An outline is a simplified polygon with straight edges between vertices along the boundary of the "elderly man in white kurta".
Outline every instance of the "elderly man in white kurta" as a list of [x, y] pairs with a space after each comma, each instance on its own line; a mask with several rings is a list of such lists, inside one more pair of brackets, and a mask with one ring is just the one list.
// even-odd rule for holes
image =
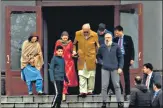
[[[78, 56], [77, 68], [78, 66], [79, 83], [79, 89], [80, 93], [79, 96], [85, 97], [87, 95], [91, 95], [94, 89], [95, 78], [96, 60], [96, 53], [99, 46], [98, 40], [98, 36], [96, 32], [92, 31], [89, 24], [84, 24], [82, 28], [82, 30], [77, 31], [76, 34], [74, 42], [73, 56], [77, 54], [78, 54], [79, 58]], [[76, 44], [78, 47], [78, 51], [76, 51]]]

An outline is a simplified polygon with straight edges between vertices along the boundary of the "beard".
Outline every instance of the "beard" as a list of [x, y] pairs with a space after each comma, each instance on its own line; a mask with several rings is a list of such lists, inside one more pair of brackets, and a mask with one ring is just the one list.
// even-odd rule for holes
[[112, 42], [112, 41], [105, 40], [105, 44], [108, 46], [111, 46]]
[[89, 33], [85, 34], [83, 33], [84, 36], [87, 37], [89, 36]]

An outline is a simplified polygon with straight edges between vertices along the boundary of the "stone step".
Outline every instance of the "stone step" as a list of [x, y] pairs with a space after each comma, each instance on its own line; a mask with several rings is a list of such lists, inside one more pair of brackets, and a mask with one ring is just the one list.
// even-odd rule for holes
[[[30, 96], [26, 95], [28, 96], [1, 96], [1, 103], [18, 103], [16, 102], [21, 103], [21, 102], [24, 103], [43, 103], [52, 102], [54, 95], [45, 95], [41, 96], [33, 95], [35, 96]], [[100, 95], [89, 95], [85, 98], [78, 97], [77, 95], [67, 95], [66, 98], [66, 102], [102, 102], [102, 96]], [[111, 95], [110, 97], [108, 94], [107, 102], [116, 102], [116, 98], [115, 95]], [[123, 102], [123, 96], [121, 97], [122, 99]]]
[[[36, 95], [32, 96], [27, 95], [29, 96], [1, 96], [1, 104], [2, 108], [49, 108], [51, 107], [51, 103], [53, 99], [54, 95], [46, 95], [40, 96]], [[64, 102], [62, 102], [62, 108], [73, 108], [71, 107], [78, 108], [76, 107], [84, 108], [88, 107], [92, 108], [97, 107], [101, 107], [102, 105], [102, 96], [100, 95], [89, 95], [85, 98], [78, 97], [77, 95], [67, 95], [66, 97], [66, 101]], [[107, 106], [111, 107], [112, 108], [117, 108], [117, 103], [115, 95], [109, 96], [108, 94], [107, 101]], [[128, 107], [129, 103], [128, 101], [125, 101], [124, 104], [125, 107]], [[123, 100], [123, 95], [122, 98]]]
[[[1, 103], [1, 108], [51, 108], [51, 103]], [[73, 103], [62, 102], [61, 107], [62, 108], [100, 108], [102, 106], [102, 102], [71, 102]], [[117, 108], [118, 106], [116, 102], [107, 103], [109, 102], [107, 102], [106, 106], [112, 108]], [[124, 107], [127, 108], [129, 104], [128, 102], [124, 102]]]

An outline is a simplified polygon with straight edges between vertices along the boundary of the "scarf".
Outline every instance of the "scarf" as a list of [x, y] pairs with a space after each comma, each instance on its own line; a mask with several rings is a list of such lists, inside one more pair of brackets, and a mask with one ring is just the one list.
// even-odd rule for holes
[[71, 40], [63, 41], [62, 39], [58, 40], [62, 43], [62, 45], [66, 46]]
[[40, 70], [44, 62], [43, 61], [43, 57], [40, 44], [37, 42], [32, 43], [27, 40], [25, 41], [24, 42], [22, 46], [21, 61], [21, 69], [25, 68], [29, 63], [30, 60], [33, 59], [34, 59], [34, 63], [33, 63], [35, 67], [39, 70]]

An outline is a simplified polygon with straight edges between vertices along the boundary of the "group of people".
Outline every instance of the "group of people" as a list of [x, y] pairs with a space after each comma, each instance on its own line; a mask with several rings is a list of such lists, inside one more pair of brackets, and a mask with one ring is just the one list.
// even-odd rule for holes
[[143, 69], [144, 75], [142, 78], [140, 76], [136, 76], [135, 79], [135, 87], [131, 89], [130, 100], [129, 108], [162, 108], [163, 106], [163, 101], [162, 103], [163, 99], [162, 101], [163, 96], [161, 86], [162, 85], [161, 80], [162, 82], [160, 74], [156, 72], [153, 72], [153, 67], [151, 63], [147, 63], [143, 65]]
[[[123, 108], [123, 102], [121, 96], [122, 86], [120, 80], [120, 75], [123, 71], [124, 74], [125, 88], [124, 100], [128, 100], [128, 95], [130, 95], [130, 77], [129, 68], [134, 62], [134, 58], [135, 54], [134, 49], [134, 45], [131, 36], [124, 35], [122, 26], [116, 26], [114, 30], [114, 35], [106, 29], [106, 25], [100, 22], [97, 32], [91, 30], [89, 23], [82, 25], [82, 29], [76, 32], [74, 42], [69, 39], [69, 35], [67, 31], [62, 32], [61, 37], [56, 43], [54, 50], [54, 56], [52, 57], [49, 69], [49, 73], [51, 82], [54, 83], [55, 93], [56, 94], [52, 102], [52, 108], [60, 108], [61, 101], [66, 99], [65, 97], [68, 92], [68, 87], [74, 87], [79, 85], [79, 92], [80, 92], [79, 96], [84, 98], [88, 95], [93, 95], [97, 85], [94, 78], [99, 78], [101, 82], [99, 83], [98, 87], [101, 87], [102, 100], [103, 102], [102, 108], [106, 108], [106, 103], [107, 93], [109, 89], [114, 88], [112, 89], [115, 93], [118, 105], [119, 108]], [[41, 48], [38, 39], [39, 39], [36, 33], [32, 33], [28, 40], [25, 41], [22, 46], [21, 65], [21, 77], [26, 83], [28, 87], [28, 91], [29, 95], [32, 95], [32, 83], [34, 82], [36, 85], [36, 89], [39, 95], [44, 94], [42, 90], [43, 85], [40, 70], [43, 64], [43, 58]], [[159, 83], [162, 82], [158, 79], [157, 75], [153, 77], [155, 74], [151, 68], [145, 64], [144, 67], [144, 77], [143, 83], [146, 84], [148, 79], [148, 85], [146, 89], [152, 90], [151, 89], [154, 83], [154, 87], [159, 89], [160, 87]], [[141, 87], [135, 86], [139, 89], [132, 91], [131, 89], [131, 98], [130, 107], [132, 107], [140, 104], [141, 106], [142, 101], [137, 100], [138, 96], [138, 92], [144, 93], [144, 91], [141, 92]], [[75, 69], [75, 65], [73, 57], [77, 58], [77, 63], [78, 76], [76, 75]], [[140, 82], [141, 78], [137, 77], [136, 76], [135, 81], [137, 85], [141, 84], [136, 81]], [[98, 67], [98, 69], [102, 71], [96, 71]], [[151, 73], [147, 72], [151, 69]], [[110, 79], [111, 79], [112, 85], [111, 87]], [[79, 83], [77, 77], [78, 77], [79, 75]], [[149, 73], [150, 77], [147, 77]], [[160, 102], [159, 105], [163, 105]]]

